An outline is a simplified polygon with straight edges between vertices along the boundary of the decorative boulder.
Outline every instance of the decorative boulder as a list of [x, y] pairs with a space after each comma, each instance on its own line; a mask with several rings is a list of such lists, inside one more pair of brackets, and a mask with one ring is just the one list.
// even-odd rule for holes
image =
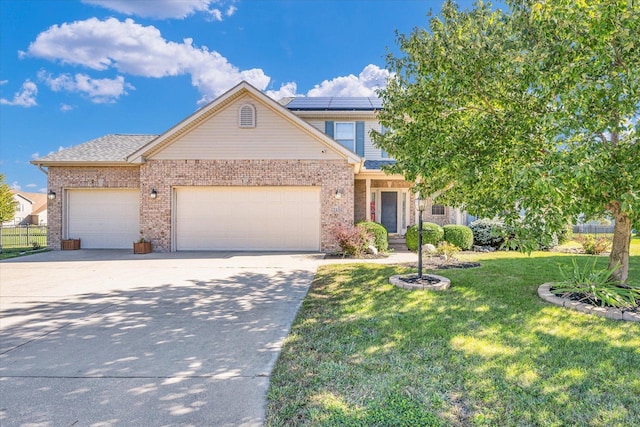
[[428, 243], [423, 245], [423, 253], [430, 255], [435, 254], [436, 252], [436, 247], [432, 244], [431, 244]]
[[378, 254], [378, 251], [376, 247], [372, 245], [369, 245], [366, 252], [369, 254], [376, 255]]

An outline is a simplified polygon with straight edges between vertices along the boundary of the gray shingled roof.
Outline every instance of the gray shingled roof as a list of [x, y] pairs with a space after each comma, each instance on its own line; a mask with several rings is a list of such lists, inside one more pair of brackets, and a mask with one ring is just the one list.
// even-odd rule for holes
[[159, 135], [134, 135], [111, 134], [44, 156], [33, 161], [33, 163], [60, 162], [125, 162], [128, 156], [158, 136]]
[[394, 160], [365, 160], [364, 165], [365, 169], [372, 170], [380, 170], [382, 166], [391, 165], [395, 164], [397, 162]]

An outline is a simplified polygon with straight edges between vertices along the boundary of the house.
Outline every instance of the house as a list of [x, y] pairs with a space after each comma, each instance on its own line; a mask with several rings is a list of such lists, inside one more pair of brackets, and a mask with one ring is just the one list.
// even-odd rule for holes
[[42, 193], [36, 193], [24, 192], [16, 190], [10, 190], [16, 203], [15, 208], [15, 214], [13, 219], [2, 224], [5, 225], [29, 225], [33, 224], [38, 225], [47, 225], [47, 195]]
[[[334, 232], [337, 225], [352, 225], [356, 221], [368, 219], [379, 221], [393, 234], [403, 235], [416, 216], [410, 183], [399, 175], [386, 175], [380, 167], [393, 160], [373, 145], [369, 135], [371, 129], [381, 130], [375, 116], [382, 103], [376, 98], [297, 98], [276, 102], [246, 82], [242, 82], [204, 107], [160, 135], [108, 135], [32, 161], [48, 174], [49, 200], [49, 247], [60, 248], [62, 238], [81, 238], [83, 248], [128, 248], [141, 235], [152, 242], [154, 251], [209, 250], [280, 250], [331, 251], [337, 248]], [[460, 217], [459, 211], [434, 205], [428, 219], [455, 223]]]

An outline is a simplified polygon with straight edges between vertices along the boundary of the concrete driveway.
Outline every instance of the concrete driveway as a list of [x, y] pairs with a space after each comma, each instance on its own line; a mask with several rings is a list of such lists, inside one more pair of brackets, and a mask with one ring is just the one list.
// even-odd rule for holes
[[0, 422], [2, 426], [255, 426], [263, 424], [269, 376], [283, 342], [322, 257], [317, 254], [224, 253], [185, 253], [134, 255], [127, 251], [80, 250], [51, 252], [0, 262]]

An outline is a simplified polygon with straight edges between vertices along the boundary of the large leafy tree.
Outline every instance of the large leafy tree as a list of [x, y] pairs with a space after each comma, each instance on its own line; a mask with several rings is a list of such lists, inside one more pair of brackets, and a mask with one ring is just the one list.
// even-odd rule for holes
[[11, 220], [15, 214], [15, 209], [16, 201], [15, 201], [8, 185], [4, 182], [5, 178], [4, 174], [0, 174], [0, 223]]
[[436, 195], [438, 201], [460, 207], [482, 216], [500, 216], [516, 227], [516, 244], [523, 249], [532, 249], [535, 242], [558, 231], [579, 215], [596, 216], [608, 215], [616, 219], [610, 266], [621, 265], [614, 274], [621, 283], [627, 282], [632, 223], [640, 219], [640, 147], [636, 130], [640, 106], [640, 7], [628, 0], [559, 0], [549, 1], [508, 1], [509, 11], [494, 10], [490, 5], [479, 2], [470, 10], [463, 11], [453, 2], [447, 0], [438, 16], [431, 17], [428, 29], [416, 29], [409, 35], [398, 35], [401, 55], [388, 55], [388, 65], [394, 74], [387, 87], [380, 92], [384, 107], [379, 119], [391, 132], [374, 136], [375, 141], [398, 160], [393, 169], [418, 182], [418, 190]]

